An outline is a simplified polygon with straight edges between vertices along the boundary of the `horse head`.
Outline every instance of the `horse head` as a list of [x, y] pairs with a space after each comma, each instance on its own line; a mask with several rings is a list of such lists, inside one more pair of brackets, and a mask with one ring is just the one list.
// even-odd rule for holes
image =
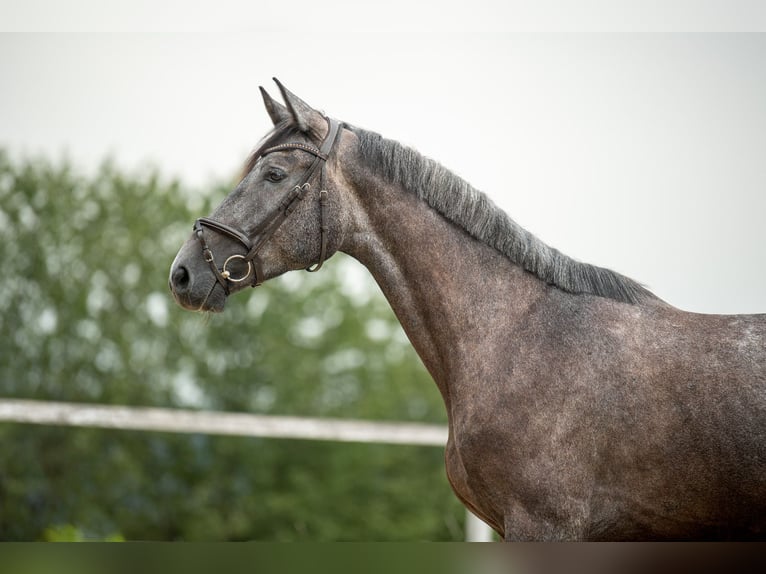
[[318, 112], [288, 90], [275, 79], [285, 101], [284, 105], [274, 100], [261, 88], [265, 107], [275, 126], [249, 158], [239, 183], [209, 217], [202, 217], [195, 222], [193, 234], [180, 249], [170, 269], [169, 285], [176, 301], [187, 309], [218, 312], [223, 310], [227, 296], [248, 286], [254, 286], [291, 270], [317, 271], [324, 261], [338, 250], [348, 226], [342, 208], [344, 204], [342, 178], [337, 168], [341, 157], [349, 148], [348, 139], [353, 137], [340, 123]]

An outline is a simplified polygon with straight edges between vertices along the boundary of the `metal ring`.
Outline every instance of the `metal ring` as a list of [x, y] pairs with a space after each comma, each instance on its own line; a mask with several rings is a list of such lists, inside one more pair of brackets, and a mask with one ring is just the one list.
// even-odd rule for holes
[[[245, 256], [238, 254], [234, 254], [227, 258], [224, 263], [222, 269], [221, 273], [224, 278], [235, 283], [241, 282], [248, 278], [251, 273], [253, 269], [251, 261], [247, 260]], [[235, 278], [231, 276], [231, 272], [227, 270], [227, 266], [232, 259], [240, 259], [245, 260], [248, 266], [246, 274], [239, 278]]]

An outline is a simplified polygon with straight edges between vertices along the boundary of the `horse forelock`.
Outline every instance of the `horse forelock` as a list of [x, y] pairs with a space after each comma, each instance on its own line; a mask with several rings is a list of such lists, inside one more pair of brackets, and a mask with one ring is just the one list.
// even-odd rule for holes
[[586, 293], [628, 303], [636, 303], [655, 296], [637, 282], [611, 270], [576, 261], [552, 248], [523, 228], [492, 202], [490, 198], [435, 161], [395, 141], [386, 139], [374, 132], [352, 128], [358, 138], [361, 157], [372, 170], [391, 183], [396, 184], [415, 194], [443, 216], [463, 229], [474, 238], [487, 244], [547, 283], [574, 294]]

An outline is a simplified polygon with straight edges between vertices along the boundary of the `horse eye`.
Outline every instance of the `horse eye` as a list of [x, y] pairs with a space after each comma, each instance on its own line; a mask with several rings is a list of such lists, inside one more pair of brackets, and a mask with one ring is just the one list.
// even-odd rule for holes
[[283, 171], [279, 169], [275, 168], [270, 168], [266, 174], [266, 179], [272, 182], [278, 182], [284, 179], [287, 174]]

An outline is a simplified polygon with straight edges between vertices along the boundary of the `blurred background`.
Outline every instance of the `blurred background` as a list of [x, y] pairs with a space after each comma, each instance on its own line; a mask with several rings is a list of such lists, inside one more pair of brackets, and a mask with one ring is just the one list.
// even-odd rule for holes
[[[208, 317], [176, 309], [166, 289], [168, 266], [194, 218], [223, 197], [226, 188], [212, 189], [202, 206], [186, 198], [179, 185], [150, 170], [129, 176], [106, 162], [94, 176], [84, 177], [65, 162], [32, 161], [12, 164], [5, 154], [0, 155], [1, 257], [11, 271], [0, 278], [0, 306], [3, 337], [0, 364], [0, 395], [8, 397], [136, 406], [158, 406], [273, 414], [432, 422], [446, 422], [441, 399], [384, 300], [367, 283], [347, 283], [349, 259], [334, 258], [320, 275], [292, 274], [228, 302], [224, 315]], [[440, 448], [312, 442], [0, 424], [0, 537], [6, 540], [119, 537], [154, 540], [375, 540], [462, 539], [464, 512], [447, 485]]]
[[[299, 1], [287, 15], [278, 4], [222, 2], [223, 10], [203, 12], [197, 3], [134, 2], [131, 9], [106, 12], [99, 2], [47, 3], [36, 0], [18, 6], [0, 5], [0, 23], [23, 34], [0, 34], [0, 332], [0, 398], [394, 421], [446, 423], [442, 400], [375, 285], [360, 266], [341, 254], [316, 275], [293, 273], [230, 299], [223, 315], [204, 317], [176, 309], [166, 288], [168, 267], [196, 217], [206, 214], [227, 194], [246, 155], [270, 127], [257, 90], [275, 75], [313, 106], [341, 119], [401, 141], [438, 160], [485, 192], [521, 224], [570, 256], [633, 276], [675, 306], [703, 313], [766, 311], [763, 214], [766, 210], [766, 37], [746, 34], [510, 34], [531, 17], [511, 3], [477, 2], [469, 13], [449, 3], [412, 5], [405, 20], [398, 2], [376, 10], [340, 1], [322, 6]], [[466, 514], [446, 483], [442, 448], [154, 433], [0, 423], [0, 540], [463, 540]], [[612, 15], [620, 30], [631, 32], [630, 13]], [[670, 9], [658, 30], [672, 29], [680, 14]], [[556, 32], [570, 32], [563, 13]]]

